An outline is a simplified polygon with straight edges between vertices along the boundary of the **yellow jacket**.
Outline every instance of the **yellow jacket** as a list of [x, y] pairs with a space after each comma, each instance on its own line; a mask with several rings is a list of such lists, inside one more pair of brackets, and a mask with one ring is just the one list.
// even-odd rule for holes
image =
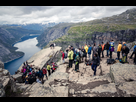
[[51, 68], [51, 66], [49, 64], [47, 67], [47, 70], [50, 70]]
[[69, 60], [73, 60], [73, 55], [75, 53], [71, 50], [72, 51], [68, 52], [68, 56]]
[[87, 54], [88, 50], [88, 48], [87, 44], [84, 48]]
[[122, 45], [120, 43], [117, 48], [117, 52], [120, 52], [122, 47]]

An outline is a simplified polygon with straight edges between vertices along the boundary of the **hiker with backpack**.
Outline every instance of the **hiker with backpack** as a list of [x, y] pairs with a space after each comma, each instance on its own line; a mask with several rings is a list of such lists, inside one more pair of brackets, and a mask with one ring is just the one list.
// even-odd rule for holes
[[117, 55], [119, 61], [120, 59], [120, 54], [122, 46], [121, 42], [119, 42], [117, 49]]
[[102, 41], [102, 46], [101, 44], [102, 50], [102, 58], [104, 58], [104, 49], [105, 45]]
[[129, 48], [128, 47], [124, 45], [122, 48], [122, 59], [123, 63], [126, 63], [127, 61], [127, 56], [129, 52]]
[[92, 59], [94, 55], [94, 54], [98, 52], [98, 48], [94, 42], [93, 50]]
[[108, 41], [105, 46], [105, 48], [107, 52], [107, 58], [109, 55], [109, 49], [110, 45]]
[[96, 74], [97, 65], [98, 67], [100, 64], [100, 59], [98, 55], [98, 54], [95, 53], [92, 59], [93, 63], [92, 61], [92, 70], [94, 71], [94, 75], [93, 76], [97, 75]]
[[83, 52], [82, 62], [85, 56], [86, 59], [87, 54], [86, 56], [86, 52], [83, 46], [82, 47], [81, 51]]
[[39, 69], [38, 76], [39, 79], [42, 83], [43, 81], [43, 75], [44, 77], [42, 70]]
[[135, 66], [136, 64], [136, 44], [135, 42], [134, 51], [134, 56], [135, 54], [134, 61]]
[[69, 68], [72, 68], [73, 60], [73, 56], [74, 52], [70, 49], [72, 48], [69, 48], [68, 56], [69, 60]]
[[79, 48], [79, 58], [80, 56], [79, 61], [81, 64], [81, 59], [83, 59], [83, 51], [82, 53], [81, 48]]
[[131, 60], [132, 58], [135, 53], [136, 43], [135, 44], [133, 48], [133, 52], [130, 57]]
[[75, 64], [75, 70], [76, 72], [79, 71], [79, 59], [80, 59], [79, 55], [79, 51], [76, 51]]
[[90, 60], [91, 60], [91, 56], [90, 58], [92, 48], [90, 44], [89, 45], [88, 53], [89, 59]]
[[47, 69], [45, 67], [42, 69], [43, 75], [43, 79], [44, 77], [45, 75], [47, 80], [48, 79], [47, 74]]
[[110, 51], [110, 59], [112, 59], [112, 52], [114, 52], [114, 42], [115, 41], [111, 40], [109, 49]]
[[100, 44], [99, 44], [98, 49], [98, 53], [99, 59], [102, 51], [102, 48]]
[[65, 55], [63, 51], [61, 49], [60, 51], [62, 54], [62, 59], [64, 65], [65, 62]]

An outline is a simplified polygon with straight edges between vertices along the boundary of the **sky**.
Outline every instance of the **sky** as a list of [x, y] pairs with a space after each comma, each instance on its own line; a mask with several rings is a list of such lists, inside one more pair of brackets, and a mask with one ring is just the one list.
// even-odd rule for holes
[[110, 17], [110, 16], [119, 14], [126, 11], [127, 10], [132, 8], [136, 8], [136, 6], [0, 6], [0, 24], [24, 24], [39, 23], [43, 23], [53, 22], [57, 23], [62, 22], [73, 22], [73, 23], [89, 21], [91, 20], [98, 19], [105, 17]]

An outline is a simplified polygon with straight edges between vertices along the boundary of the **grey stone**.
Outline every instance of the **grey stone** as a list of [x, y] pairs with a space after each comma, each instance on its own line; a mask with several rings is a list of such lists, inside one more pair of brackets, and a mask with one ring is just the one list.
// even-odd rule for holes
[[5, 91], [2, 87], [0, 90], [0, 97], [5, 97]]
[[74, 94], [75, 92], [75, 90], [74, 89], [70, 89], [69, 92], [70, 94]]
[[22, 82], [22, 77], [23, 73], [19, 73], [11, 76], [16, 79], [17, 82]]
[[4, 77], [5, 76], [9, 75], [9, 71], [5, 69], [4, 69], [2, 73], [3, 73]]
[[135, 65], [131, 65], [125, 64], [117, 63], [113, 65], [110, 67], [110, 75], [113, 82], [117, 85], [121, 84], [125, 82], [134, 81], [136, 80], [136, 66]]

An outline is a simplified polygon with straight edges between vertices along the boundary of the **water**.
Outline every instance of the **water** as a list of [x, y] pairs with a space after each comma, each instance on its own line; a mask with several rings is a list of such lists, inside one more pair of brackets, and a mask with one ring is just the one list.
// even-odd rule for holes
[[33, 37], [28, 38], [26, 39], [25, 37], [25, 41], [22, 37], [22, 41], [17, 42], [19, 43], [14, 44], [14, 47], [18, 47], [19, 48], [15, 51], [20, 51], [25, 53], [26, 54], [22, 57], [12, 61], [4, 64], [5, 69], [7, 69], [10, 73], [11, 75], [15, 74], [15, 71], [17, 71], [19, 67], [20, 67], [22, 63], [29, 59], [37, 52], [41, 50], [42, 49], [36, 46], [36, 45], [38, 42], [36, 38], [38, 37], [31, 38]]

